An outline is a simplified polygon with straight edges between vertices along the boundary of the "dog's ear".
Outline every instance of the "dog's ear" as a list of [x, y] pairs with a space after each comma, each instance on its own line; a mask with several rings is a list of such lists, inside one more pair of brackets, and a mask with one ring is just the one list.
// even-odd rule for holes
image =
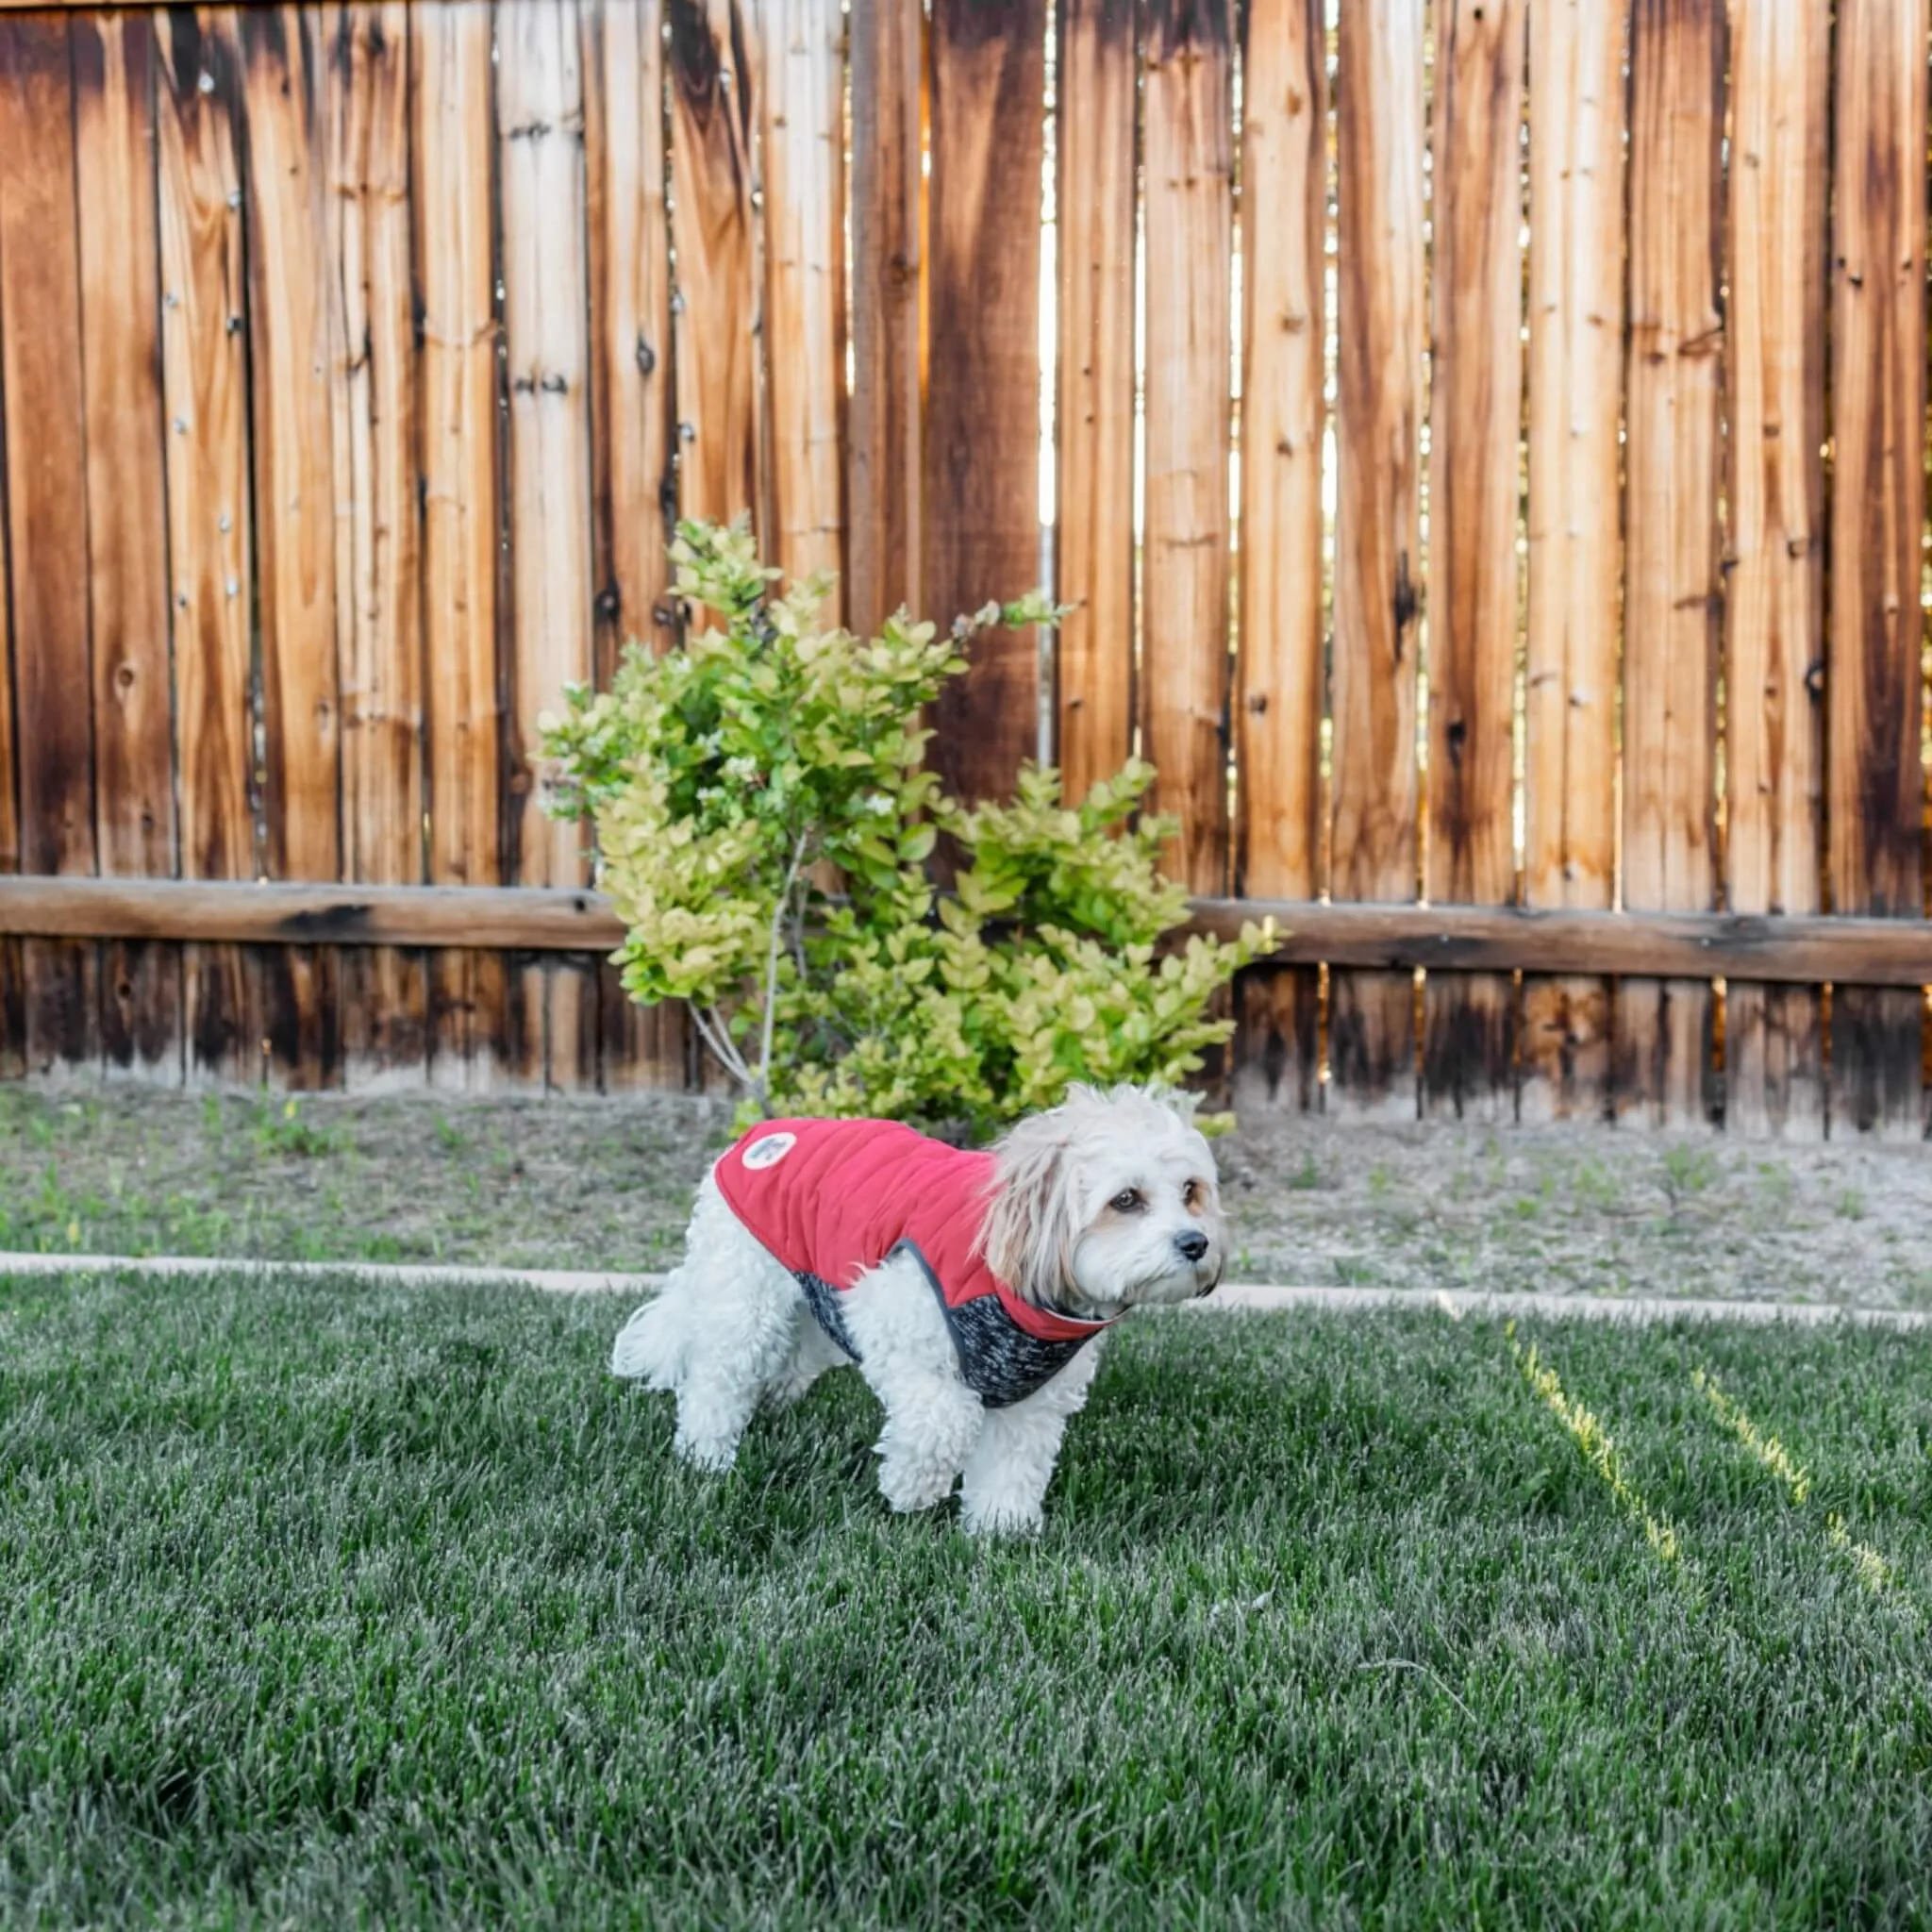
[[991, 1203], [974, 1245], [994, 1275], [1012, 1291], [1034, 1303], [1058, 1300], [1070, 1277], [1078, 1222], [1066, 1122], [1051, 1112], [1019, 1123], [998, 1146]]

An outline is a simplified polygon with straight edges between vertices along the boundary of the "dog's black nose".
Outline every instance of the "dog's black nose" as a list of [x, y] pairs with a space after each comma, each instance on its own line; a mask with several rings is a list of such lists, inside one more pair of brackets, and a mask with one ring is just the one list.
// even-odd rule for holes
[[1209, 1244], [1208, 1238], [1198, 1230], [1190, 1230], [1175, 1237], [1175, 1246], [1184, 1258], [1191, 1262], [1197, 1262], [1207, 1254]]

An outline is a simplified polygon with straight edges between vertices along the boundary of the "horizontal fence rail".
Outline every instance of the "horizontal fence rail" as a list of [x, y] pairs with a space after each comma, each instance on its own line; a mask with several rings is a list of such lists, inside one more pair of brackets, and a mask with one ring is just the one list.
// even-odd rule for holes
[[[1286, 901], [1200, 899], [1178, 932], [1234, 938], [1247, 923], [1273, 917], [1281, 931], [1277, 965], [1330, 965], [1401, 972], [1535, 972], [1623, 976], [1743, 977], [1805, 984], [1917, 988], [1932, 980], [1932, 926], [1855, 918], [1591, 913], [1462, 907], [1380, 907]], [[0, 880], [0, 937], [427, 948], [481, 948], [575, 953], [615, 950], [625, 929], [609, 901], [594, 891], [553, 888], [353, 887], [309, 884], [31, 878]]]
[[703, 1083], [685, 1016], [626, 1000], [582, 834], [542, 816], [534, 723], [572, 681], [608, 679], [625, 642], [675, 650], [684, 629], [663, 555], [673, 518], [749, 516], [775, 565], [840, 572], [839, 616], [868, 627], [901, 604], [941, 620], [1041, 580], [1074, 609], [1057, 640], [994, 631], [936, 709], [932, 759], [961, 796], [996, 796], [1043, 754], [1075, 797], [1134, 753], [1151, 758], [1198, 931], [1274, 911], [1290, 938], [1235, 986], [1227, 1074], [1241, 1104], [1395, 1119], [1558, 1120], [1918, 1139], [1926, 1125], [1926, 237], [1930, 0], [273, 0], [163, 8], [0, 1], [0, 1077], [66, 1071], [195, 1085], [570, 1091]]

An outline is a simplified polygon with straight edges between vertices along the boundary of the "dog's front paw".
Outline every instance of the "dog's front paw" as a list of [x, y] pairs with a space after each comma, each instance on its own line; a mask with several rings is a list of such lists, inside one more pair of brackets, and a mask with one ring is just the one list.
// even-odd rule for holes
[[934, 1508], [949, 1497], [957, 1480], [957, 1471], [892, 1457], [883, 1460], [879, 1475], [880, 1492], [893, 1512], [908, 1513]]
[[1003, 1538], [1036, 1535], [1043, 1528], [1043, 1509], [1041, 1504], [1000, 1498], [975, 1500], [968, 1497], [962, 1509], [961, 1524], [967, 1535], [982, 1538]]

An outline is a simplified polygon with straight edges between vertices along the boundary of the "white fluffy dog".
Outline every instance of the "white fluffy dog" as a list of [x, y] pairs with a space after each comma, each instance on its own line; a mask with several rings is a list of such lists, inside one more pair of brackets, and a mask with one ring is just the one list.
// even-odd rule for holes
[[754, 1129], [716, 1162], [696, 1197], [683, 1261], [617, 1336], [611, 1371], [676, 1395], [676, 1453], [699, 1469], [727, 1471], [756, 1407], [794, 1402], [825, 1369], [855, 1362], [883, 1406], [880, 1490], [895, 1510], [924, 1509], [943, 1502], [963, 1474], [963, 1525], [974, 1534], [1036, 1530], [1067, 1419], [1085, 1404], [1103, 1331], [1133, 1306], [1180, 1303], [1209, 1292], [1220, 1278], [1225, 1244], [1212, 1158], [1186, 1099], [1128, 1087], [1107, 1093], [1077, 1087], [1064, 1105], [1021, 1123], [991, 1154], [962, 1153], [897, 1125], [876, 1122], [770, 1121]]

